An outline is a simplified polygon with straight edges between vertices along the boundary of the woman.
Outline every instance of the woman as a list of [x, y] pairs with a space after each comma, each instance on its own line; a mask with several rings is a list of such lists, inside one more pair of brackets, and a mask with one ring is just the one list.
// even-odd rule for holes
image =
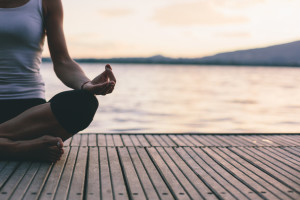
[[[0, 124], [0, 159], [26, 159], [43, 160], [53, 162], [58, 161], [63, 153], [63, 142], [74, 134], [87, 127], [92, 120], [98, 106], [98, 102], [95, 95], [105, 95], [111, 93], [114, 89], [116, 81], [110, 65], [106, 65], [104, 72], [92, 80], [87, 77], [78, 64], [71, 59], [68, 52], [64, 36], [63, 27], [63, 10], [61, 0], [0, 0]], [[54, 70], [58, 78], [67, 86], [75, 90], [63, 92], [54, 96], [49, 102], [45, 102], [44, 85], [39, 72], [44, 39], [47, 34], [48, 40], [48, 44], [54, 66]]]

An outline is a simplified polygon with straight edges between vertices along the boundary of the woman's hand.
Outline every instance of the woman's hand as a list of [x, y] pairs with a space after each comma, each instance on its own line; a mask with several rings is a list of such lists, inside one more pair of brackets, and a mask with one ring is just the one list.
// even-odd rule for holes
[[93, 79], [92, 81], [85, 84], [84, 85], [82, 89], [86, 90], [94, 94], [99, 95], [104, 95], [112, 93], [114, 89], [116, 82], [116, 80], [111, 67], [108, 63], [105, 67], [105, 71]]

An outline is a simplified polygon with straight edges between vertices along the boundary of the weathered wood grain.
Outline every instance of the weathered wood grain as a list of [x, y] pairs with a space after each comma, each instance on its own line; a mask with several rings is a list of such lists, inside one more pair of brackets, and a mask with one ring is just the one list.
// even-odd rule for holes
[[158, 199], [168, 200], [177, 199], [271, 199], [300, 199], [300, 134], [288, 135], [270, 135], [248, 134], [244, 135], [182, 134], [78, 134], [64, 142], [65, 152], [60, 160], [56, 164], [27, 161], [0, 161], [0, 199], [23, 200], [33, 200], [38, 199], [47, 200], [86, 199], [90, 200], [99, 199], [107, 200]]

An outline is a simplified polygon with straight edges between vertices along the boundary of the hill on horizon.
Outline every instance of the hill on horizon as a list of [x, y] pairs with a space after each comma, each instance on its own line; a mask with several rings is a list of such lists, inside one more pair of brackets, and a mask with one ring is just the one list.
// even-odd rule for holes
[[[127, 63], [134, 64], [132, 63], [143, 64], [184, 64], [207, 65], [251, 65], [256, 66], [260, 65], [267, 66], [300, 66], [300, 40], [298, 41], [261, 48], [258, 48], [246, 50], [241, 50], [230, 52], [221, 53], [211, 56], [196, 58], [174, 58], [166, 57], [161, 55], [157, 55], [150, 57], [140, 57], [118, 58], [114, 58], [102, 59], [94, 58], [74, 59], [78, 62], [85, 63]], [[51, 58], [43, 58], [43, 61], [47, 62], [51, 62]]]
[[235, 64], [244, 65], [244, 64], [251, 65], [283, 65], [300, 66], [300, 41], [296, 41], [289, 43], [271, 46], [263, 48], [259, 48], [246, 50], [241, 50], [232, 52], [220, 53], [213, 56], [209, 56], [205, 57], [199, 59], [200, 62], [209, 63]]

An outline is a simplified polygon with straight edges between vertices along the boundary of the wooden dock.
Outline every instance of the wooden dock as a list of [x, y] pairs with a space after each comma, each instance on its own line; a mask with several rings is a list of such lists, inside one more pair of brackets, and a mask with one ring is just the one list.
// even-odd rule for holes
[[231, 199], [268, 199], [272, 200], [279, 199], [300, 199], [300, 134], [288, 135], [208, 135], [186, 134], [182, 135], [158, 134], [131, 134], [127, 135], [105, 134], [80, 134], [65, 142], [65, 153], [61, 161], [55, 164], [51, 164], [36, 162], [26, 162], [0, 161], [0, 199], [24, 200], [43, 199], [68, 199], [73, 200], [80, 199], [103, 200], [144, 199]]

